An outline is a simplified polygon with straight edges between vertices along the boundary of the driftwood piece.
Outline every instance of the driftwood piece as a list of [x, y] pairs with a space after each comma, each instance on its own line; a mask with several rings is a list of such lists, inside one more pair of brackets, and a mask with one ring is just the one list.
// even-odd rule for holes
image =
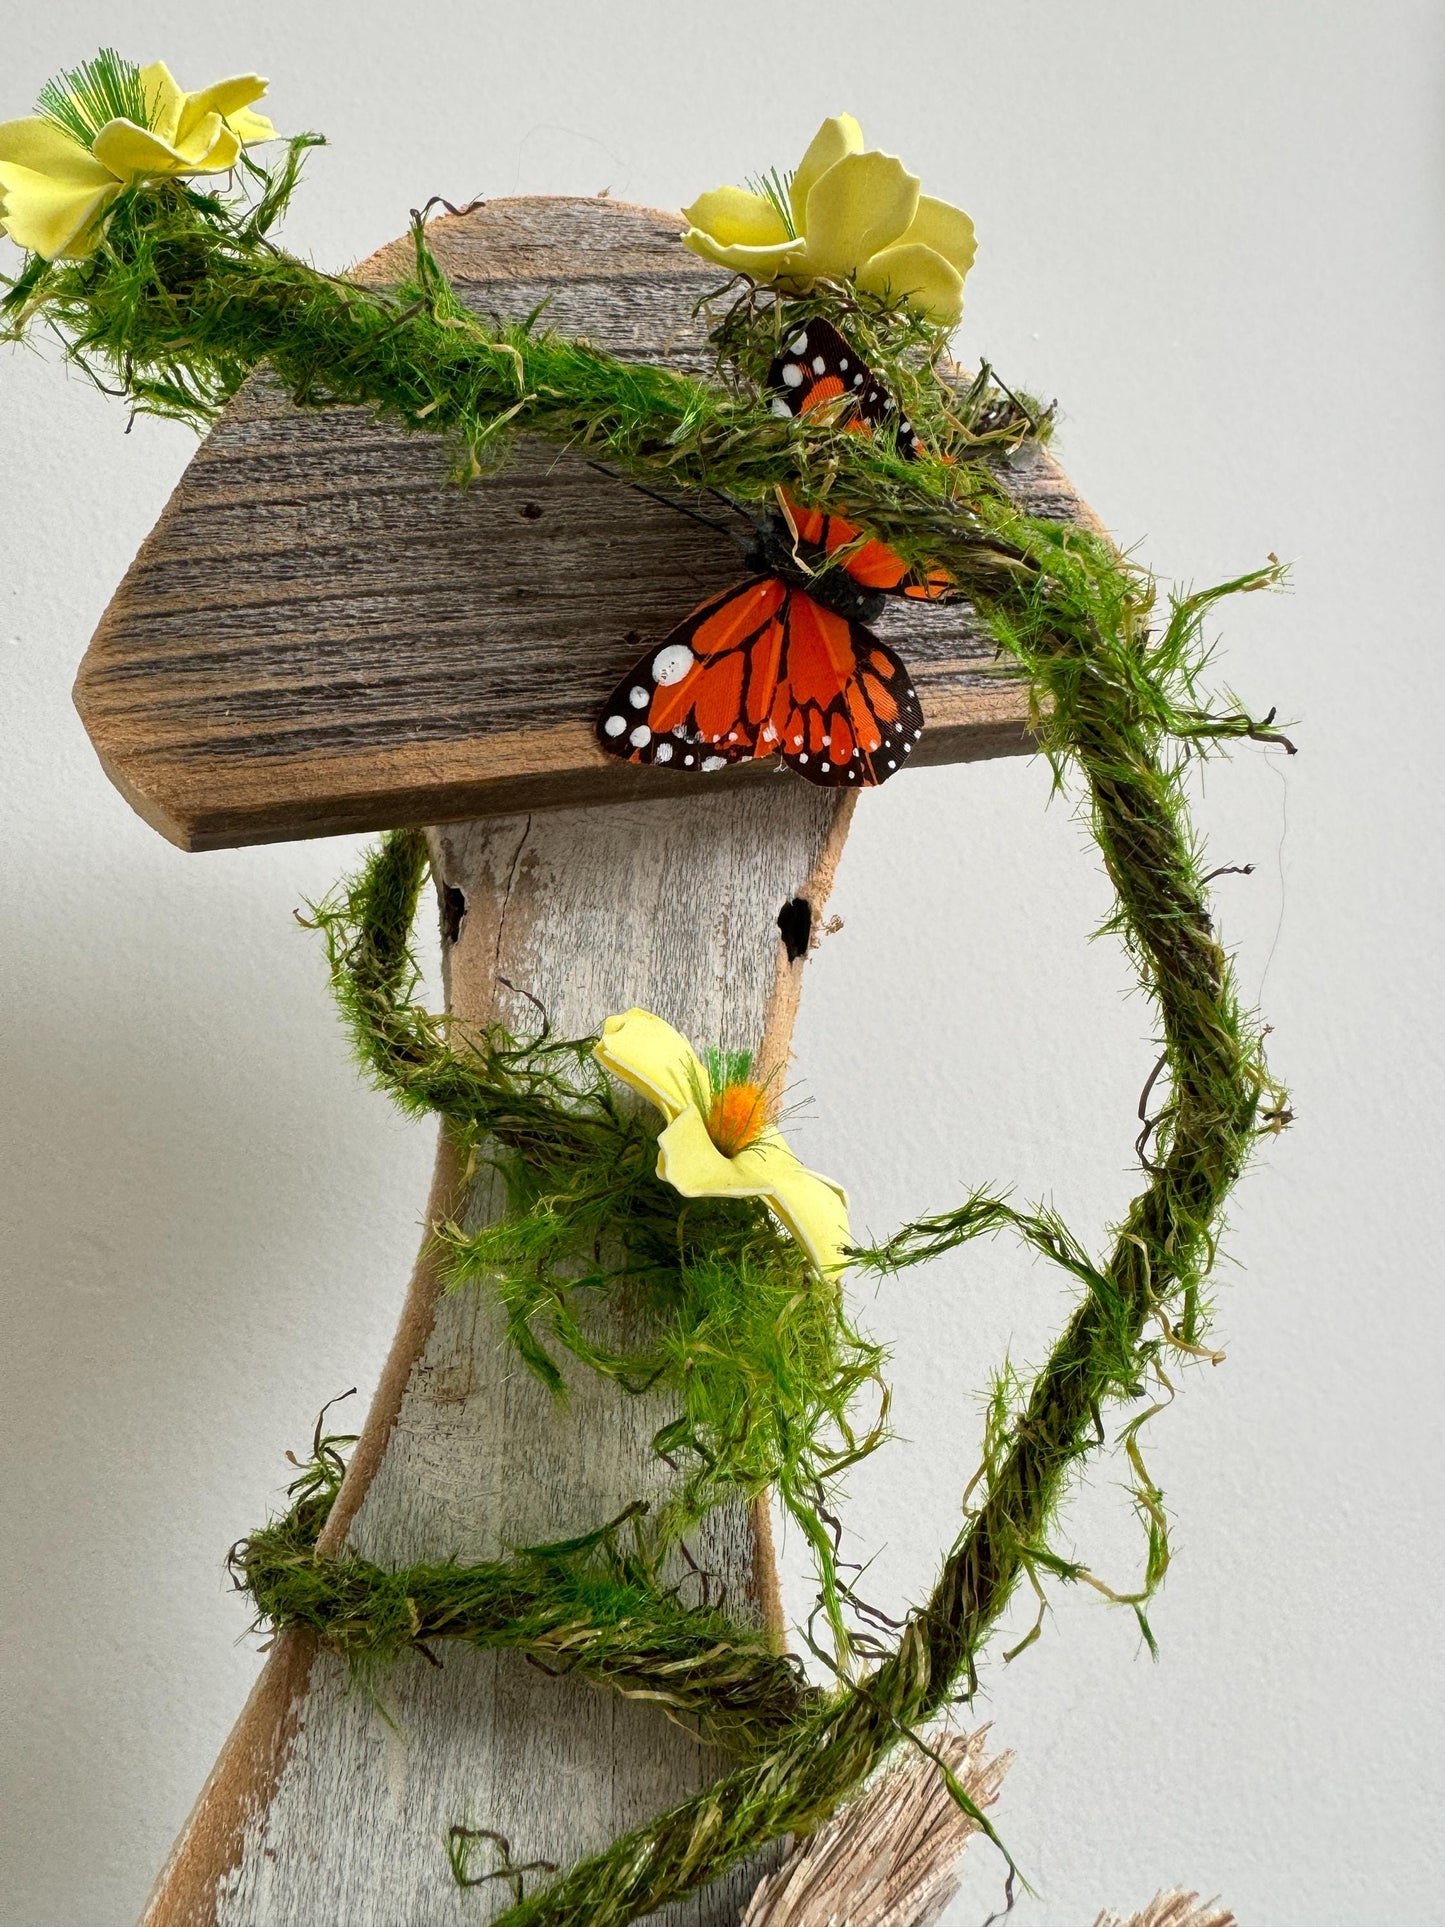
[[[867, 1792], [795, 1848], [779, 1868], [763, 1878], [748, 1905], [739, 1927], [934, 1927], [961, 1890], [961, 1856], [980, 1825], [953, 1798], [935, 1759], [917, 1755], [889, 1768]], [[988, 1727], [933, 1739], [932, 1747], [978, 1810], [994, 1805], [1013, 1754], [987, 1756]], [[1109, 1910], [1098, 1915], [1093, 1927], [1239, 1927], [1232, 1910], [1177, 1888], [1157, 1895], [1144, 1909], [1127, 1917]]]
[[[745, 765], [706, 778], [624, 765], [604, 757], [591, 734], [597, 709], [643, 648], [740, 571], [735, 545], [553, 445], [524, 439], [501, 472], [464, 489], [444, 486], [447, 456], [438, 438], [376, 423], [364, 409], [298, 411], [264, 372], [249, 381], [199, 450], [108, 608], [79, 672], [74, 698], [105, 769], [136, 809], [173, 842], [198, 849], [344, 831], [773, 782], [772, 765]], [[432, 244], [463, 300], [479, 312], [521, 317], [545, 302], [546, 322], [616, 353], [705, 370], [705, 324], [694, 308], [725, 277], [678, 246], [679, 216], [593, 199], [500, 200], [432, 225]], [[992, 673], [994, 646], [971, 609], [899, 605], [878, 626], [912, 666], [927, 725], [913, 765], [1015, 753], [1030, 747], [1024, 692]], [[1066, 519], [1088, 517], [1051, 457], [1028, 447], [1008, 464], [1009, 484], [1032, 510]], [[363, 266], [360, 279], [393, 284], [406, 272], [406, 244], [396, 243]]]
[[1093, 1927], [1239, 1927], [1234, 1913], [1216, 1902], [1201, 1902], [1197, 1894], [1179, 1889], [1158, 1895], [1141, 1911], [1126, 1918], [1113, 1912], [1100, 1913]]
[[[483, 1922], [493, 1911], [486, 1892], [457, 1892], [443, 1851], [448, 1827], [460, 1823], [503, 1832], [518, 1860], [567, 1864], [706, 1782], [723, 1764], [652, 1708], [537, 1672], [516, 1656], [445, 1646], [440, 1673], [415, 1656], [398, 1663], [380, 1687], [385, 1714], [348, 1685], [342, 1664], [297, 1635], [279, 1641], [155, 1892], [147, 1927], [393, 1927]], [[640, 1002], [699, 1040], [733, 1048], [763, 1044], [765, 1062], [783, 1064], [805, 960], [788, 963], [775, 918], [794, 895], [824, 902], [853, 801], [794, 782], [730, 795], [488, 821], [434, 833], [437, 881], [466, 903], [458, 940], [445, 949], [452, 1009], [525, 1029], [536, 1017], [522, 992], [536, 996], [563, 1035], [585, 1034], [610, 1013]], [[496, 1305], [476, 1290], [438, 1298], [436, 1269], [423, 1256], [386, 1371], [329, 1532], [388, 1565], [443, 1556], [492, 1557], [506, 1547], [589, 1530], [656, 1488], [663, 1471], [648, 1442], [668, 1408], [575, 1370], [569, 1405], [559, 1406], [506, 1348]], [[778, 1621], [770, 1547], [757, 1548], [749, 1517], [726, 1507], [710, 1519], [696, 1552], [724, 1584], [732, 1611]], [[667, 1912], [697, 1925], [734, 1921], [757, 1869]], [[490, 1210], [488, 1188], [464, 1201], [444, 1149], [430, 1214]]]
[[[740, 1927], [933, 1927], [959, 1890], [958, 1863], [970, 1839], [980, 1830], [977, 1822], [955, 1801], [934, 1759], [917, 1756], [892, 1768], [864, 1795], [797, 1849], [777, 1872], [764, 1878], [748, 1906]], [[1013, 1755], [986, 1756], [987, 1727], [970, 1734], [953, 1734], [936, 1742], [936, 1751], [980, 1811], [993, 1805]]]

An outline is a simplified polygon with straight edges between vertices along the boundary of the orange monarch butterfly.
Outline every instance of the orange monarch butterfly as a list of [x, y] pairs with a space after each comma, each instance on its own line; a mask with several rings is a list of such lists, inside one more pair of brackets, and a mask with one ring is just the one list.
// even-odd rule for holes
[[[800, 775], [819, 786], [866, 787], [886, 781], [908, 758], [923, 733], [923, 714], [907, 667], [871, 630], [889, 595], [936, 598], [949, 587], [942, 575], [921, 580], [896, 553], [840, 517], [799, 506], [782, 492], [780, 509], [761, 518], [746, 552], [753, 574], [695, 609], [623, 679], [602, 710], [596, 732], [604, 751], [632, 762], [698, 772], [775, 754]], [[828, 322], [813, 319], [792, 336], [768, 373], [775, 412], [795, 416], [830, 402], [853, 398], [852, 425], [867, 433], [898, 413], [885, 387]], [[912, 458], [921, 451], [910, 422], [896, 422], [899, 451]]]

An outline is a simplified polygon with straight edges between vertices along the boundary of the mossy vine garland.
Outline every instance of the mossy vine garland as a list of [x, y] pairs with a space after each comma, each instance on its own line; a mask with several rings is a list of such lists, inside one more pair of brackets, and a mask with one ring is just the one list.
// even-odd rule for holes
[[[1203, 1350], [1204, 1290], [1226, 1201], [1258, 1137], [1289, 1120], [1213, 929], [1183, 789], [1189, 758], [1230, 737], [1282, 740], [1244, 711], [1213, 712], [1198, 694], [1206, 615], [1221, 597], [1277, 583], [1277, 564], [1172, 602], [1161, 620], [1153, 580], [1094, 533], [1020, 515], [990, 465], [1039, 423], [987, 374], [962, 391], [940, 374], [941, 331], [907, 306], [828, 280], [778, 299], [745, 292], [716, 325], [717, 383], [620, 361], [530, 323], [488, 326], [460, 306], [416, 219], [414, 277], [390, 294], [324, 275], [277, 249], [267, 236], [296, 185], [305, 136], [269, 171], [242, 150], [230, 190], [209, 195], [175, 175], [124, 184], [78, 262], [30, 257], [2, 304], [10, 338], [48, 324], [76, 364], [121, 389], [136, 408], [206, 424], [263, 360], [302, 405], [357, 404], [453, 440], [468, 476], [525, 429], [580, 447], [654, 486], [713, 487], [758, 504], [784, 483], [803, 504], [836, 506], [921, 569], [946, 569], [992, 627], [1004, 661], [1028, 683], [1039, 740], [1061, 780], [1074, 776], [1117, 897], [1112, 921], [1158, 1014], [1162, 1058], [1146, 1183], [1099, 1260], [1059, 1222], [982, 1193], [853, 1257], [882, 1273], [1008, 1228], [1079, 1280], [1079, 1306], [1035, 1379], [998, 1381], [971, 1510], [927, 1600], [906, 1618], [891, 1651], [853, 1635], [829, 1531], [830, 1482], [883, 1432], [854, 1430], [849, 1406], [882, 1361], [756, 1203], [681, 1200], [656, 1179], [653, 1131], [606, 1085], [582, 1041], [467, 1031], [418, 1007], [408, 937], [427, 862], [418, 832], [393, 833], [352, 887], [319, 911], [340, 1002], [365, 1066], [407, 1109], [438, 1112], [472, 1155], [498, 1164], [512, 1203], [502, 1223], [476, 1235], [447, 1228], [458, 1278], [487, 1277], [501, 1293], [515, 1344], [546, 1378], [557, 1343], [630, 1391], [651, 1380], [679, 1394], [679, 1418], [658, 1441], [682, 1469], [659, 1519], [634, 1509], [582, 1539], [471, 1568], [436, 1564], [388, 1574], [348, 1554], [319, 1561], [313, 1549], [342, 1475], [339, 1441], [319, 1435], [288, 1515], [235, 1548], [232, 1565], [270, 1624], [304, 1624], [363, 1666], [448, 1635], [522, 1650], [620, 1691], [652, 1694], [739, 1756], [730, 1775], [505, 1911], [504, 1927], [610, 1927], [651, 1912], [781, 1833], [811, 1829], [857, 1790], [889, 1751], [974, 1687], [978, 1655], [1021, 1578], [1100, 1581], [1050, 1548], [1047, 1531], [1074, 1469], [1105, 1438], [1104, 1409], [1168, 1388], [1166, 1357]], [[755, 1633], [664, 1583], [662, 1559], [712, 1504], [774, 1485], [818, 1555], [838, 1683], [821, 1690]], [[782, 422], [759, 397], [759, 380], [784, 331], [820, 312], [845, 323], [937, 455], [914, 463], [822, 416]], [[660, 1337], [647, 1356], [610, 1356], [588, 1341], [574, 1298], [623, 1283], [650, 1296]], [[1121, 1428], [1149, 1541], [1139, 1618], [1168, 1561], [1163, 1509], [1138, 1448], [1150, 1404]]]

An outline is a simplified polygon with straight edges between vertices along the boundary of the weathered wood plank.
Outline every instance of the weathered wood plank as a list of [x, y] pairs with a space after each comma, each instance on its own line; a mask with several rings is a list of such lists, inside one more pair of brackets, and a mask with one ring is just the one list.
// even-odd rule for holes
[[[645, 646], [740, 571], [737, 546], [548, 443], [523, 439], [502, 470], [463, 490], [445, 485], [446, 453], [435, 438], [379, 424], [365, 410], [297, 410], [263, 372], [245, 386], [198, 451], [107, 611], [77, 676], [75, 700], [105, 768], [134, 806], [172, 841], [193, 849], [607, 800], [612, 802], [779, 781], [774, 765], [745, 765], [705, 778], [629, 766], [603, 756], [591, 733], [598, 707]], [[548, 321], [616, 353], [705, 368], [704, 324], [693, 311], [720, 275], [678, 247], [679, 217], [593, 199], [498, 201], [433, 226], [434, 246], [466, 302], [478, 311], [522, 316], [546, 300]], [[928, 729], [912, 761], [920, 765], [1027, 749], [1025, 695], [993, 671], [993, 645], [970, 608], [902, 605], [878, 626], [913, 666]], [[1052, 459], [1034, 448], [1015, 458], [1011, 484], [1033, 510], [1063, 517], [1085, 514]], [[405, 269], [404, 244], [392, 244], [362, 269], [363, 279], [394, 282]]]
[[[444, 1671], [406, 1659], [380, 1683], [389, 1724], [331, 1657], [293, 1636], [281, 1639], [156, 1889], [145, 1927], [423, 1927], [476, 1927], [507, 1897], [490, 1889], [458, 1894], [443, 1855], [446, 1829], [456, 1821], [504, 1831], [519, 1858], [568, 1863], [704, 1783], [720, 1763], [651, 1707], [536, 1673], [515, 1656], [444, 1649]], [[853, 799], [794, 783], [706, 798], [496, 819], [434, 833], [438, 881], [462, 892], [467, 909], [457, 942], [445, 951], [451, 1006], [469, 1018], [533, 1025], [532, 993], [564, 1034], [582, 1034], [637, 1001], [704, 1043], [763, 1048], [769, 1061], [783, 1064], [805, 962], [788, 963], [775, 923], [779, 908], [796, 893], [823, 907]], [[458, 1553], [466, 1559], [597, 1526], [667, 1476], [648, 1443], [669, 1408], [574, 1371], [569, 1404], [560, 1408], [505, 1348], [496, 1305], [479, 1291], [438, 1298], [436, 1270], [424, 1255], [330, 1535], [387, 1564]], [[761, 1615], [776, 1583], [747, 1516], [736, 1508], [714, 1515], [696, 1548], [738, 1612]], [[711, 1927], [734, 1921], [757, 1870], [668, 1911], [668, 1921]], [[460, 1202], [449, 1156], [443, 1153], [430, 1212], [491, 1210], [488, 1189]]]

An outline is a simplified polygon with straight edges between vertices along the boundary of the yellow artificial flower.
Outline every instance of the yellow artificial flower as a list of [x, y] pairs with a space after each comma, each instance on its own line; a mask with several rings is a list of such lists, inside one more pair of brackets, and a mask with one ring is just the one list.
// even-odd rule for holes
[[14, 242], [47, 258], [82, 258], [97, 245], [102, 217], [125, 185], [80, 143], [44, 118], [34, 117], [0, 124], [0, 224]]
[[683, 212], [689, 224], [682, 240], [695, 253], [759, 280], [802, 291], [816, 279], [851, 280], [863, 291], [888, 298], [902, 298], [927, 317], [950, 328], [961, 315], [963, 282], [977, 250], [972, 221], [962, 210], [920, 192], [920, 182], [895, 157], [865, 148], [861, 127], [851, 115], [841, 115], [824, 121], [789, 183], [786, 196], [724, 187], [703, 195]]
[[[182, 90], [162, 62], [139, 70], [139, 101], [144, 104], [144, 121], [118, 114], [94, 126], [95, 93], [59, 95], [66, 126], [51, 113], [0, 124], [0, 223], [13, 241], [50, 259], [82, 259], [99, 243], [103, 217], [120, 192], [138, 180], [228, 172], [243, 147], [276, 137], [270, 120], [248, 110], [266, 91], [267, 81], [255, 75], [235, 76], [191, 95]], [[136, 70], [116, 62], [112, 70], [136, 82]], [[81, 128], [90, 131], [88, 144], [78, 136]]]
[[689, 1042], [661, 1018], [635, 1008], [607, 1020], [594, 1054], [607, 1069], [656, 1105], [668, 1121], [658, 1139], [658, 1175], [686, 1197], [729, 1196], [763, 1198], [825, 1277], [834, 1277], [846, 1266], [845, 1249], [850, 1243], [846, 1194], [836, 1184], [804, 1167], [766, 1116], [766, 1092], [756, 1084], [738, 1080], [717, 1087]]

